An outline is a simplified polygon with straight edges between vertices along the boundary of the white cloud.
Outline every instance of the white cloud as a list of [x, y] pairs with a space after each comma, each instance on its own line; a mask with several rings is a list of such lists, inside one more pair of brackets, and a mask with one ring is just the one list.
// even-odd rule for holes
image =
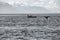
[[46, 6], [50, 5], [50, 7], [53, 3], [54, 5], [55, 0], [17, 0], [19, 1], [15, 0], [4, 0], [6, 1], [2, 0], [0, 1], [7, 2], [10, 4], [17, 3], [26, 5], [30, 6], [29, 5], [31, 6], [32, 5], [38, 6], [37, 5], [41, 6], [39, 5]]
[[6, 2], [12, 5], [17, 4], [17, 5], [26, 6], [38, 6], [43, 7], [49, 10], [55, 10], [53, 11], [58, 10], [60, 9], [60, 5], [58, 4], [60, 4], [60, 0], [0, 0], [1, 1]]

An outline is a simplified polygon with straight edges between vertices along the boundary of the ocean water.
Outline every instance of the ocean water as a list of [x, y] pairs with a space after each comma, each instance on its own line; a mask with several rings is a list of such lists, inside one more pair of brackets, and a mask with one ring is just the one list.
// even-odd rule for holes
[[58, 15], [47, 15], [33, 14], [18, 14], [20, 15], [16, 14], [9, 14], [11, 15], [7, 14], [9, 15], [5, 14], [7, 15], [0, 15], [0, 40], [60, 40], [60, 16]]

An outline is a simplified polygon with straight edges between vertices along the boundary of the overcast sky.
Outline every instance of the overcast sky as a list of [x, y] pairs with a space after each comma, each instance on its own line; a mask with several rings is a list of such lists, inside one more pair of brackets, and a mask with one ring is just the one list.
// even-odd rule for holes
[[20, 4], [22, 6], [28, 6], [26, 7], [33, 6], [43, 7], [46, 8], [48, 10], [50, 10], [54, 12], [58, 12], [57, 13], [59, 12], [60, 14], [60, 0], [0, 0], [0, 1], [5, 2], [11, 4], [9, 5]]

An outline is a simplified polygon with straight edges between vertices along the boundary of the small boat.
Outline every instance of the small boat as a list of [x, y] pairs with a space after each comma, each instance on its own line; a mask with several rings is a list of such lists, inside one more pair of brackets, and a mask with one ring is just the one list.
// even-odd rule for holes
[[27, 18], [37, 18], [37, 16], [27, 15]]

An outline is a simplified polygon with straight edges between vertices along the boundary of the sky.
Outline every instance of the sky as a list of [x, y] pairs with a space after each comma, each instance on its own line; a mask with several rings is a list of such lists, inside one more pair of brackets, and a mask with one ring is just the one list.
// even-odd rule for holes
[[51, 11], [54, 12], [60, 13], [60, 0], [0, 0], [0, 1], [8, 3], [13, 6], [15, 5], [13, 4], [21, 5], [19, 6], [24, 6], [31, 7], [29, 6], [33, 7], [33, 6], [46, 8], [46, 9]]

